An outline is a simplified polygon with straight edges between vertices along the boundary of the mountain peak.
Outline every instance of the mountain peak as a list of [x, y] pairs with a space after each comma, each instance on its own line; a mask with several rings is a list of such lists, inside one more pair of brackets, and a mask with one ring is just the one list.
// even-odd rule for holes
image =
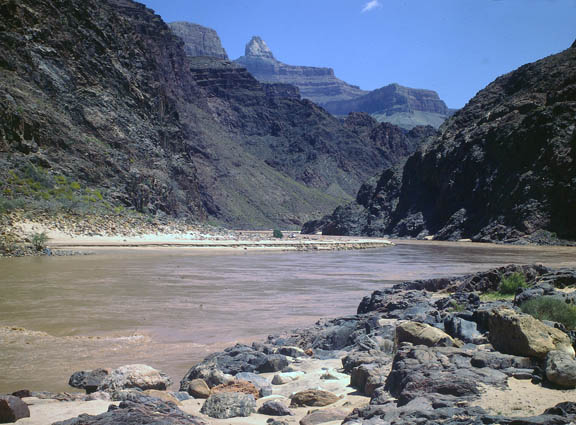
[[575, 40], [571, 47], [572, 48], [576, 48], [576, 40]]
[[250, 57], [258, 57], [262, 58], [275, 59], [272, 52], [266, 43], [262, 38], [258, 36], [254, 36], [246, 46], [245, 52], [245, 56]]

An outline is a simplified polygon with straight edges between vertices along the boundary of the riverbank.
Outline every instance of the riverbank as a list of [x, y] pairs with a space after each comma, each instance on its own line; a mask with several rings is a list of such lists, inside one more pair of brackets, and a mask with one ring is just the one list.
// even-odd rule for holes
[[[38, 419], [50, 412], [51, 418], [96, 408], [97, 402], [77, 400], [83, 397], [112, 397], [121, 407], [104, 414], [105, 403], [100, 403], [103, 414], [92, 419], [84, 417], [81, 424], [126, 423], [129, 415], [157, 415], [167, 424], [263, 424], [272, 419], [277, 424], [380, 424], [384, 423], [411, 424], [427, 420], [453, 424], [499, 423], [508, 424], [522, 417], [522, 424], [565, 423], [576, 420], [576, 382], [561, 377], [574, 363], [573, 340], [556, 325], [556, 329], [517, 311], [520, 303], [546, 295], [567, 300], [575, 298], [576, 270], [553, 270], [540, 266], [509, 266], [455, 278], [441, 278], [407, 282], [373, 293], [362, 300], [357, 314], [318, 322], [315, 326], [271, 336], [259, 343], [233, 346], [194, 365], [180, 382], [179, 392], [167, 393], [161, 398], [180, 397], [175, 406], [155, 398], [161, 395], [120, 388], [105, 390], [109, 384], [99, 384], [105, 393], [92, 396], [75, 395], [74, 408], [65, 401], [58, 405], [33, 398], [24, 398], [31, 405], [31, 419], [22, 419], [21, 424], [40, 425], [51, 423]], [[481, 294], [497, 291], [503, 280], [520, 272], [530, 287], [518, 292], [515, 299], [485, 300]], [[229, 405], [224, 412], [236, 411], [230, 418], [221, 418], [222, 406], [214, 407], [215, 400]], [[553, 356], [563, 356], [569, 367], [564, 372]], [[214, 396], [229, 386], [230, 395]], [[238, 395], [238, 391], [255, 395], [258, 401], [247, 395]], [[293, 416], [279, 416], [280, 411], [290, 412]], [[272, 413], [271, 406], [281, 409]], [[121, 372], [108, 372], [112, 377]], [[546, 412], [560, 402], [565, 403]], [[209, 390], [202, 394], [202, 385]]]

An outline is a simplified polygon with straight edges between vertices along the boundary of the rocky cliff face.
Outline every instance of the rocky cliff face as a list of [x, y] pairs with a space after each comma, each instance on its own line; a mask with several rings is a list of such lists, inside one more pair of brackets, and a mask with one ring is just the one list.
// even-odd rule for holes
[[276, 60], [272, 52], [264, 41], [259, 37], [255, 36], [246, 46], [245, 55], [234, 61], [244, 67], [257, 79], [262, 82], [291, 84], [298, 87], [303, 97], [311, 100], [318, 104], [322, 104], [329, 101], [351, 99], [367, 93], [358, 87], [350, 85], [335, 77], [334, 72], [331, 68], [323, 68], [287, 65]]
[[419, 125], [431, 125], [437, 128], [447, 119], [451, 112], [440, 98], [437, 93], [431, 90], [415, 89], [401, 86], [397, 84], [392, 84], [380, 89], [375, 90], [355, 99], [327, 102], [323, 106], [326, 110], [335, 115], [346, 115], [351, 112], [365, 112], [370, 114], [380, 121], [390, 122], [409, 129]]
[[438, 239], [470, 238], [477, 241], [500, 241], [511, 242], [525, 240], [545, 243], [560, 238], [576, 240], [576, 129], [574, 118], [576, 111], [576, 48], [571, 48], [561, 53], [524, 66], [494, 81], [451, 118], [439, 136], [424, 150], [413, 154], [402, 169], [389, 169], [377, 180], [362, 187], [356, 203], [337, 209], [331, 216], [307, 226], [308, 232], [321, 229], [330, 234], [349, 234], [392, 235], [418, 237], [433, 236]]
[[173, 22], [168, 24], [173, 33], [179, 37], [184, 41], [184, 48], [187, 55], [194, 57], [198, 56], [213, 57], [227, 60], [228, 58], [226, 51], [222, 46], [221, 41], [217, 33], [212, 29], [197, 24], [186, 22]]
[[281, 84], [261, 84], [245, 70], [220, 57], [191, 57], [185, 54], [185, 45], [153, 11], [129, 0], [66, 0], [55, 9], [49, 0], [0, 0], [0, 41], [3, 51], [0, 67], [0, 212], [11, 208], [84, 211], [112, 214], [134, 211], [202, 219], [211, 218], [235, 227], [293, 226], [328, 211], [356, 192], [362, 181], [396, 161], [399, 156], [379, 146], [364, 133], [346, 125], [312, 103], [301, 99], [296, 88]]
[[61, 1], [57, 7], [50, 0], [0, 0], [0, 41], [3, 53], [0, 62], [0, 190], [3, 207], [95, 209], [111, 213], [113, 208], [133, 207], [137, 210], [206, 218], [196, 168], [192, 159], [195, 150], [193, 132], [179, 120], [179, 99], [200, 99], [200, 91], [186, 69], [187, 65], [180, 43], [161, 20], [140, 4], [121, 0], [106, 2]]

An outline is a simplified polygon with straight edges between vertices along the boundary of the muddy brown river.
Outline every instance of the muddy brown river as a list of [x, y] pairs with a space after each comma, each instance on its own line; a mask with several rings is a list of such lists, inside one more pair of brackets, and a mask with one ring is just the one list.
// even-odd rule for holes
[[316, 252], [259, 252], [233, 253], [197, 251], [181, 248], [164, 248], [100, 249], [90, 256], [0, 259], [0, 394], [21, 389], [56, 391], [70, 391], [66, 380], [76, 370], [118, 366], [131, 363], [144, 363], [165, 371], [177, 382], [193, 364], [208, 354], [236, 342], [248, 342], [276, 332], [313, 324], [318, 318], [354, 314], [361, 299], [372, 291], [405, 280], [464, 274], [500, 265], [539, 263], [556, 267], [576, 267], [576, 248], [524, 247], [425, 242], [401, 242], [396, 247], [358, 251]]

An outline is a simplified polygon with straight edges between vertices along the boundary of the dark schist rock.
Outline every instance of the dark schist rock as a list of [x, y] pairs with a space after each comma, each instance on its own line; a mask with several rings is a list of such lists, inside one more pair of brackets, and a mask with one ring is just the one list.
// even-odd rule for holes
[[53, 425], [140, 425], [144, 424], [165, 425], [207, 425], [207, 422], [200, 418], [185, 413], [178, 408], [173, 404], [158, 399], [150, 398], [140, 400], [140, 402], [122, 401], [119, 406], [111, 405], [106, 413], [95, 416], [84, 414], [76, 418], [54, 423]]
[[336, 210], [332, 216], [325, 217], [315, 231], [325, 231], [329, 234], [358, 235], [387, 235], [422, 238], [429, 235], [444, 240], [470, 238], [475, 241], [490, 242], [557, 244], [576, 239], [576, 223], [570, 214], [576, 207], [576, 134], [572, 125], [576, 107], [576, 49], [571, 49], [524, 66], [497, 79], [478, 94], [442, 127], [441, 134], [430, 142], [425, 149], [412, 155], [401, 170], [388, 170], [382, 174], [377, 188], [364, 197], [365, 201]]
[[212, 57], [228, 60], [228, 55], [222, 46], [221, 41], [217, 33], [213, 29], [189, 22], [172, 22], [168, 24], [173, 33], [179, 37], [184, 41], [185, 51], [188, 56], [197, 57], [197, 56]]
[[30, 412], [27, 404], [23, 402], [20, 398], [12, 395], [0, 395], [0, 423], [12, 423], [17, 421], [20, 419], [30, 417]]

